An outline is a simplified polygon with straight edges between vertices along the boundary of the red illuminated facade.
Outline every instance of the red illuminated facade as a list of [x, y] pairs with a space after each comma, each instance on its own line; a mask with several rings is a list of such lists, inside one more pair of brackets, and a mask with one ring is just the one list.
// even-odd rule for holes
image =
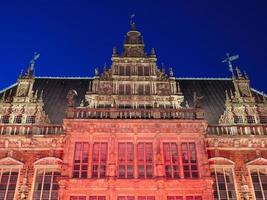
[[26, 73], [19, 76], [17, 83], [3, 90], [0, 95], [0, 200], [23, 199], [44, 200], [212, 200], [267, 199], [267, 105], [266, 96], [251, 88], [249, 78], [238, 69], [233, 70], [232, 63], [234, 56], [226, 59], [232, 73], [232, 79], [175, 78], [171, 66], [167, 74], [163, 65], [161, 70], [157, 65], [157, 59], [154, 48], [148, 55], [145, 51], [144, 43], [140, 32], [136, 30], [135, 23], [131, 23], [131, 29], [126, 36], [121, 55], [113, 48], [111, 67], [104, 66], [102, 74], [96, 67], [94, 78], [59, 78], [34, 76], [34, 67], [39, 55], [35, 55]]

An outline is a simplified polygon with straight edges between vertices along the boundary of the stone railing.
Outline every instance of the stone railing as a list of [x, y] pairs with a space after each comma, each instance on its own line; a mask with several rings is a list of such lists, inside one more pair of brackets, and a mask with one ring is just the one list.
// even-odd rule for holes
[[70, 119], [184, 119], [191, 120], [200, 119], [204, 119], [204, 114], [203, 110], [199, 109], [188, 108], [174, 109], [162, 109], [158, 108], [148, 109], [132, 109], [110, 108], [95, 108], [97, 109], [91, 108], [68, 108], [67, 113], [67, 118]]
[[36, 124], [28, 125], [30, 124], [25, 125], [21, 124], [22, 125], [4, 124], [0, 124], [0, 135], [39, 135], [58, 134], [63, 134], [63, 127], [60, 125], [34, 125]]
[[267, 124], [261, 125], [263, 124], [249, 124], [243, 125], [239, 124], [241, 125], [209, 125], [207, 129], [207, 134], [216, 135], [267, 135]]

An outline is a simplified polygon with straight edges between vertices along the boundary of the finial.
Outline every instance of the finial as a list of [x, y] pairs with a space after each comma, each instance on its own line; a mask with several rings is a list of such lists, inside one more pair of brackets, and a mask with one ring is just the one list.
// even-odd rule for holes
[[169, 71], [170, 77], [173, 77], [174, 75], [172, 67], [169, 67]]
[[248, 81], [249, 78], [245, 70], [244, 73], [245, 79], [247, 79]]
[[112, 56], [117, 56], [117, 51], [116, 47], [113, 47]]
[[99, 76], [99, 71], [97, 66], [95, 69], [95, 76]]
[[106, 70], [107, 72], [107, 65], [105, 61], [103, 69], [105, 73]]
[[236, 66], [236, 70], [238, 78], [243, 78], [243, 76], [239, 68], [237, 67]]
[[234, 96], [232, 90], [230, 90], [230, 95], [232, 99]]
[[162, 73], [165, 74], [165, 67], [163, 61], [162, 64]]
[[38, 91], [37, 89], [34, 95], [34, 98], [37, 99], [38, 97]]
[[1, 101], [1, 102], [5, 102], [6, 91], [5, 90], [2, 96]]
[[39, 101], [43, 101], [43, 91], [42, 89], [39, 97]]
[[135, 18], [135, 14], [132, 14], [131, 17], [130, 21], [131, 29], [132, 30], [136, 30]]
[[23, 77], [23, 70], [22, 68], [19, 76], [19, 78], [21, 78]]
[[226, 63], [228, 63], [229, 69], [229, 70], [232, 74], [232, 77], [235, 78], [233, 68], [232, 61], [237, 60], [239, 57], [239, 55], [230, 56], [230, 54], [228, 53], [226, 53], [226, 59], [225, 59], [221, 62]]
[[155, 49], [153, 48], [151, 48], [150, 55], [151, 57], [155, 57], [156, 56], [155, 53]]
[[11, 102], [12, 100], [12, 94], [13, 90], [11, 89], [9, 92], [7, 100], [9, 101], [7, 102]]

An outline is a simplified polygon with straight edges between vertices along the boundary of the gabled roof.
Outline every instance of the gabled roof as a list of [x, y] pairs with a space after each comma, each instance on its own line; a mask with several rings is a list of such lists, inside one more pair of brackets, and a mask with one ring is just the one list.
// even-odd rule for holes
[[[76, 90], [78, 94], [77, 101], [77, 105], [81, 102], [88, 88], [89, 82], [93, 79], [89, 77], [36, 77], [34, 85], [34, 89], [39, 91], [43, 90], [44, 106], [45, 111], [48, 115], [50, 119], [53, 124], [61, 124], [64, 118], [67, 105], [66, 97], [69, 90]], [[205, 110], [205, 119], [207, 119], [210, 124], [216, 124], [218, 121], [225, 108], [225, 90], [235, 90], [231, 79], [223, 78], [177, 78], [176, 80], [178, 81], [182, 92], [183, 92], [185, 99], [191, 107], [193, 104], [193, 93], [196, 92], [198, 96], [205, 96], [201, 101], [202, 108]], [[11, 87], [7, 88], [6, 94], [8, 94], [9, 90], [13, 89], [13, 94], [16, 88], [15, 84]], [[263, 96], [254, 90], [253, 94], [257, 99]]]

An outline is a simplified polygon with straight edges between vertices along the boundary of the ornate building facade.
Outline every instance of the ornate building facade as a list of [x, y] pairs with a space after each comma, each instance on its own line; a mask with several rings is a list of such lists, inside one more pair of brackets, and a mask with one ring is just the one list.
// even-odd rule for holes
[[35, 77], [34, 73], [35, 63], [40, 55], [35, 55], [26, 73], [19, 76], [17, 83], [3, 90], [0, 95], [0, 200], [22, 199], [27, 200], [200, 200], [262, 200], [267, 199], [267, 96], [251, 88], [249, 78], [238, 69], [233, 70], [232, 62], [234, 57], [226, 57], [233, 76], [228, 79], [176, 78], [171, 67], [166, 73], [164, 66], [160, 69], [157, 65], [157, 58], [154, 48], [147, 55], [141, 34], [136, 28], [135, 23], [131, 23], [131, 29], [127, 34], [123, 46], [123, 51], [120, 55], [114, 47], [111, 67], [104, 65], [102, 74], [96, 67], [94, 78], [55, 78]]

